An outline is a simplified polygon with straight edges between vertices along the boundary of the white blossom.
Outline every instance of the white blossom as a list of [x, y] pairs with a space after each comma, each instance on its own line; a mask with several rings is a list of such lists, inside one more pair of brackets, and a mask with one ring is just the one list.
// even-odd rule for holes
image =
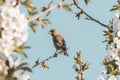
[[119, 38], [120, 36], [120, 30], [118, 30], [117, 35]]
[[[7, 74], [7, 70], [12, 67], [15, 68], [21, 64], [23, 59], [19, 58], [18, 59], [14, 61], [13, 57], [11, 56], [16, 54], [15, 49], [15, 48], [20, 46], [25, 43], [28, 37], [28, 22], [26, 17], [25, 14], [21, 13], [20, 10], [19, 6], [15, 7], [13, 6], [16, 4], [16, 0], [5, 0], [5, 4], [1, 4], [0, 7], [0, 71], [1, 73], [3, 69], [5, 69], [4, 71], [6, 72], [3, 72]], [[17, 80], [28, 80], [29, 76], [27, 72], [22, 73], [24, 74], [18, 73], [14, 75], [20, 75], [18, 76], [14, 76], [17, 77]], [[9, 65], [9, 67], [6, 63], [7, 60]]]
[[15, 72], [14, 76], [15, 78], [16, 76], [17, 80], [29, 80], [30, 78], [30, 77], [27, 71], [24, 72], [20, 74], [19, 72]]
[[108, 72], [105, 70], [103, 70], [102, 73], [105, 74]]
[[22, 62], [22, 58], [20, 57], [16, 59], [14, 63], [14, 67], [15, 67], [19, 66]]
[[13, 7], [12, 3], [10, 3], [15, 1], [11, 0], [7, 0], [6, 4], [2, 5], [0, 5], [0, 29], [2, 29], [2, 31], [0, 33], [1, 33], [0, 42], [1, 46], [0, 47], [1, 48], [0, 51], [3, 55], [4, 54], [8, 56], [9, 54], [9, 56], [15, 53], [14, 51], [15, 47], [19, 47], [21, 45], [25, 42], [26, 42], [28, 35], [28, 23], [26, 18], [24, 14], [20, 13], [20, 11], [19, 7]]
[[118, 67], [119, 71], [120, 69], [120, 57], [118, 56], [115, 58], [116, 62], [115, 62]]
[[[107, 67], [110, 63], [111, 64], [113, 69], [120, 71], [120, 11], [116, 11], [116, 12], [112, 21], [113, 21], [112, 28], [113, 26], [113, 43], [109, 44], [107, 47], [108, 54], [105, 59], [110, 60], [107, 62], [111, 61], [110, 62], [107, 66], [105, 63], [106, 69], [107, 70], [102, 71], [102, 73], [107, 74], [109, 70], [109, 68]], [[114, 75], [110, 75], [112, 72], [112, 70], [109, 74], [110, 76], [106, 79], [103, 77], [102, 76], [98, 77], [98, 80], [117, 80], [116, 76]], [[113, 64], [114, 63], [116, 64]]]
[[[30, 76], [27, 71], [26, 71], [22, 73], [20, 72], [22, 71], [18, 71], [14, 72], [14, 75], [12, 75], [18, 79], [16, 80], [29, 80], [30, 78]], [[15, 68], [19, 66], [22, 62], [22, 59], [24, 59], [20, 57], [18, 58], [14, 61], [13, 67]]]
[[103, 76], [100, 76], [96, 79], [99, 80], [105, 80]]
[[6, 5], [10, 6], [14, 6], [16, 3], [16, 1], [14, 0], [4, 0], [6, 1]]
[[106, 59], [110, 60], [116, 57], [117, 55], [118, 50], [112, 46], [110, 45], [108, 45], [107, 48], [108, 52], [108, 56], [107, 54]]
[[119, 15], [119, 11], [117, 11], [114, 16], [113, 21], [113, 31], [116, 36], [117, 31], [120, 30], [120, 22]]
[[118, 37], [114, 37], [116, 38], [113, 38], [114, 43], [116, 43], [117, 48], [115, 49], [120, 49], [120, 39]]
[[117, 80], [117, 78], [113, 75], [112, 75], [107, 79], [110, 80]]

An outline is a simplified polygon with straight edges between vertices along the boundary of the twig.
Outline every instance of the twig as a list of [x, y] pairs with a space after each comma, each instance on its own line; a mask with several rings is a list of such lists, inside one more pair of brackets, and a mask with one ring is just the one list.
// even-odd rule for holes
[[[32, 69], [36, 67], [44, 62], [49, 61], [49, 60], [57, 57], [53, 56], [55, 55], [51, 56], [47, 58], [46, 59], [39, 62], [40, 63], [36, 63], [32, 66], [31, 70]], [[59, 52], [55, 54], [58, 55], [59, 55], [63, 53], [65, 51], [59, 51]]]
[[16, 0], [16, 5], [15, 3], [14, 7], [19, 6], [20, 6], [21, 2], [21, 0]]
[[[83, 72], [80, 73], [81, 79], [82, 80], [84, 80], [84, 76]], [[79, 64], [80, 68], [81, 72], [83, 68], [83, 64]], [[79, 74], [78, 75], [79, 77]]]
[[34, 16], [31, 16], [28, 20], [28, 22], [30, 22], [37, 19], [39, 17], [40, 17], [46, 13], [50, 12], [51, 11], [56, 8], [58, 8], [59, 3], [62, 3], [66, 1], [67, 0], [63, 0], [57, 4], [53, 6], [52, 6], [43, 12], [40, 13]]
[[51, 7], [50, 8], [43, 12], [42, 12], [39, 14], [35, 16], [31, 16], [29, 20], [27, 21], [30, 22], [37, 19], [37, 18], [42, 16], [44, 14], [56, 8], [56, 5]]
[[80, 6], [77, 6], [79, 5], [74, 2], [74, 4], [77, 8], [81, 10], [81, 12], [85, 15], [91, 20], [99, 24], [104, 27], [108, 27], [109, 26], [103, 23], [98, 20], [97, 20], [84, 11]]

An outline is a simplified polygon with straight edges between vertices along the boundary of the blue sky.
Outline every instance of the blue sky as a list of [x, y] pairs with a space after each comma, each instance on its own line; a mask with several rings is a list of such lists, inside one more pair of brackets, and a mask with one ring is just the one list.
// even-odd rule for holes
[[[33, 69], [33, 73], [31, 75], [31, 80], [75, 80], [75, 76], [77, 75], [73, 69], [72, 67], [74, 64], [74, 56], [76, 56], [76, 52], [78, 51], [82, 51], [82, 55], [84, 60], [87, 61], [89, 61], [90, 65], [89, 69], [86, 71], [86, 75], [84, 76], [88, 79], [86, 80], [97, 80], [97, 77], [101, 75], [101, 72], [104, 68], [103, 64], [102, 66], [102, 62], [103, 58], [107, 55], [106, 47], [106, 43], [102, 43], [103, 40], [104, 42], [103, 30], [105, 30], [105, 28], [94, 22], [90, 21], [84, 20], [84, 14], [79, 21], [76, 17], [75, 19], [75, 12], [78, 12], [78, 8], [77, 10], [74, 6], [72, 8], [74, 12], [72, 13], [66, 12], [65, 10], [61, 9], [56, 9], [52, 11], [48, 18], [49, 18], [52, 24], [43, 29], [40, 25], [38, 26], [37, 31], [38, 32], [34, 33], [29, 29], [29, 36], [28, 40], [26, 44], [31, 46], [32, 48], [28, 50], [26, 50], [27, 56], [28, 54], [28, 58], [27, 60], [31, 66], [32, 66], [37, 58], [40, 57], [40, 60], [46, 59], [48, 57], [54, 54], [55, 50], [54, 46], [53, 45], [51, 36], [48, 33], [49, 30], [53, 28], [54, 28], [58, 29], [61, 34], [65, 39], [68, 47], [70, 48], [68, 52], [70, 56], [71, 57], [67, 57], [63, 55], [62, 55], [47, 62], [50, 68], [51, 69], [44, 69], [40, 66], [36, 67], [38, 68]], [[108, 24], [114, 15], [113, 12], [111, 12], [109, 11], [116, 2], [118, 0], [91, 0], [91, 2], [86, 6], [82, 0], [79, 1], [80, 4], [79, 5], [88, 13], [95, 18], [106, 24]], [[34, 4], [38, 6], [43, 6], [49, 3], [49, 0], [43, 1], [45, 0], [39, 0], [41, 1], [35, 0], [34, 0]], [[55, 4], [61, 0], [53, 0]], [[67, 3], [71, 3], [73, 1], [67, 1]]]

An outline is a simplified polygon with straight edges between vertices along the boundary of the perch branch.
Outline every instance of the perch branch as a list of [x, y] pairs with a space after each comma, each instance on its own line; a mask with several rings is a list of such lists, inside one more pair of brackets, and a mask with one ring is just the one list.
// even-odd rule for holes
[[[53, 55], [51, 56], [50, 56], [47, 58], [43, 60], [38, 63], [36, 63], [32, 66], [31, 70], [32, 69], [38, 66], [39, 65], [40, 65], [44, 62], [51, 60], [49, 59], [57, 58]], [[63, 53], [65, 51], [59, 51], [59, 52], [55, 54], [58, 55], [59, 55]]]

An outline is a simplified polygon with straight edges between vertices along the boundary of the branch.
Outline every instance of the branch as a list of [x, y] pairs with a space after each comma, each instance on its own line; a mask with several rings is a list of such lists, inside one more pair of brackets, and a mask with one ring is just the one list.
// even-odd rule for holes
[[54, 9], [59, 7], [59, 3], [60, 3], [60, 4], [65, 2], [67, 0], [63, 0], [57, 4], [48, 8], [48, 9], [43, 12], [40, 13], [34, 16], [31, 16], [28, 20], [28, 22], [30, 22], [37, 19], [39, 17], [40, 17], [46, 13], [47, 13], [53, 10]]
[[16, 0], [16, 5], [15, 3], [14, 7], [19, 6], [20, 6], [21, 2], [21, 0]]
[[99, 24], [104, 27], [108, 27], [109, 26], [103, 23], [98, 20], [97, 20], [84, 11], [79, 5], [78, 7], [78, 5], [74, 0], [74, 4], [80, 11], [81, 9], [81, 12], [85, 15], [91, 20]]
[[[84, 80], [84, 73], [83, 72], [80, 73], [81, 79], [82, 80]], [[79, 63], [80, 68], [81, 72], [83, 68], [83, 66], [82, 62], [80, 65]], [[78, 75], [79, 77], [79, 74]]]
[[[45, 62], [50, 60], [51, 59], [58, 57], [54, 55], [52, 56], [51, 56], [47, 58], [46, 59], [34, 64], [31, 68], [32, 69], [40, 65]], [[58, 51], [60, 52], [54, 54], [59, 55], [63, 53], [65, 51]]]

